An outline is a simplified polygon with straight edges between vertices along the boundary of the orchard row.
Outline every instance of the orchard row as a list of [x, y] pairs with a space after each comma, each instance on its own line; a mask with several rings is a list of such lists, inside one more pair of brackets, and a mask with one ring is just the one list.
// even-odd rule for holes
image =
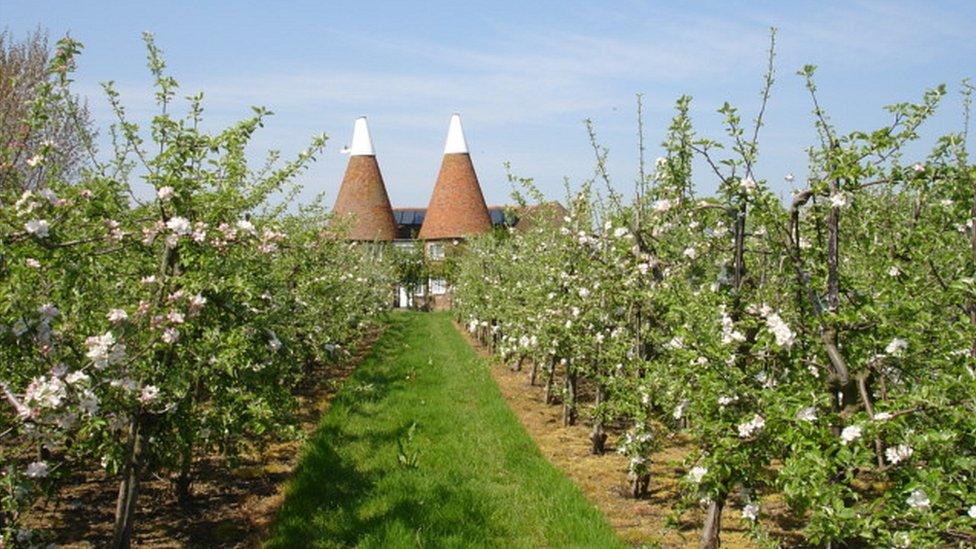
[[[946, 92], [942, 87], [927, 92], [919, 103], [888, 106], [893, 122], [874, 131], [841, 133], [820, 108], [811, 66], [799, 71], [811, 95], [820, 143], [810, 149], [808, 177], [786, 178], [795, 188], [788, 204], [779, 199], [756, 171], [759, 131], [773, 79], [771, 55], [759, 116], [746, 128], [736, 108], [722, 107], [727, 135], [721, 140], [703, 139], [692, 130], [688, 98], [681, 98], [663, 146], [665, 154], [646, 172], [642, 161], [634, 200], [613, 193], [605, 168], [606, 151], [597, 145], [597, 176], [569, 199], [569, 215], [554, 226], [490, 236], [471, 242], [458, 268], [456, 304], [460, 320], [512, 365], [532, 364], [532, 379], [544, 384], [552, 402], [561, 400], [566, 424], [584, 413], [592, 424], [592, 452], [605, 451], [609, 425], [623, 421], [631, 428], [616, 439], [615, 448], [629, 457], [633, 496], [648, 493], [651, 454], [676, 435], [694, 443], [673, 516], [701, 509], [703, 547], [718, 546], [723, 508], [732, 505], [757, 539], [770, 539], [764, 499], [784, 499], [809, 544], [886, 546], [969, 545], [976, 541], [976, 172], [966, 155], [966, 130], [939, 138], [925, 160], [907, 160], [903, 153]], [[718, 178], [719, 190], [714, 196], [695, 196], [693, 165]], [[580, 396], [583, 383], [597, 396], [584, 402]], [[967, 125], [971, 86], [964, 89]], [[605, 183], [608, 191], [599, 196], [593, 189]]]
[[[269, 112], [257, 108], [252, 117], [216, 133], [203, 132], [201, 96], [188, 97], [185, 115], [173, 116], [178, 83], [164, 73], [164, 63], [148, 35], [149, 66], [154, 76], [159, 112], [144, 131], [128, 120], [119, 96], [108, 83], [105, 89], [119, 121], [109, 129], [115, 148], [106, 162], [93, 150], [93, 138], [70, 88], [71, 69], [80, 46], [69, 39], [60, 41], [43, 78], [32, 90], [14, 134], [0, 141], [0, 464], [0, 540], [23, 546], [44, 540], [19, 525], [36, 497], [53, 492], [76, 471], [102, 469], [120, 483], [113, 546], [131, 544], [140, 482], [150, 475], [169, 476], [181, 500], [190, 498], [196, 456], [216, 452], [230, 458], [264, 440], [297, 436], [295, 390], [314, 366], [343, 359], [386, 309], [392, 285], [391, 272], [373, 248], [352, 245], [329, 233], [321, 208], [288, 209], [294, 180], [326, 142], [321, 136], [295, 159], [282, 163], [274, 151], [260, 170], [248, 166], [244, 151]], [[72, 171], [63, 160], [70, 146], [80, 148], [83, 167]]]

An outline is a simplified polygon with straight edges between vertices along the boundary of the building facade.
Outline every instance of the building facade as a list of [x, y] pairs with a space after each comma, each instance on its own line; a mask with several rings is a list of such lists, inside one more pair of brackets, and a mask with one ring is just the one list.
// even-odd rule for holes
[[[420, 245], [429, 276], [425, 283], [412, 287], [401, 285], [396, 291], [395, 306], [406, 308], [442, 309], [451, 307], [452, 295], [449, 279], [443, 274], [451, 255], [461, 253], [465, 239], [492, 231], [494, 227], [527, 226], [555, 211], [560, 220], [566, 211], [560, 204], [554, 202], [527, 208], [514, 209], [501, 206], [487, 207], [470, 154], [459, 114], [455, 113], [450, 120], [441, 166], [427, 207], [392, 207], [377, 160], [366, 118], [361, 117], [355, 121], [352, 143], [345, 151], [350, 157], [334, 207], [334, 222], [341, 228], [348, 239], [360, 242], [388, 243], [400, 248], [412, 248]], [[548, 213], [544, 216], [534, 215], [543, 209]]]

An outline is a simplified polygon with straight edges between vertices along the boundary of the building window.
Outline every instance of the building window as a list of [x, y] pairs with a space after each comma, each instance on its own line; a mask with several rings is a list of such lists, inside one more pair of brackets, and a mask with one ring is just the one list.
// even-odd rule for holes
[[437, 242], [430, 242], [427, 249], [429, 259], [435, 260], [439, 260], [444, 259], [445, 255], [444, 247], [443, 243]]
[[447, 281], [443, 279], [433, 279], [433, 278], [429, 280], [431, 295], [442, 295], [447, 293], [448, 288]]

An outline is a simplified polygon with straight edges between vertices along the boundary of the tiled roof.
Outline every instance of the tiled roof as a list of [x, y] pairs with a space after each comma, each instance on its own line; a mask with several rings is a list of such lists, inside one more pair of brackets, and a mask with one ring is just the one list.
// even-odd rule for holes
[[392, 241], [396, 236], [396, 224], [390, 202], [375, 155], [351, 155], [333, 210], [338, 220], [349, 220], [350, 226], [346, 237], [352, 240], [369, 241], [377, 240], [384, 241]]
[[558, 200], [536, 204], [527, 205], [516, 209], [517, 221], [514, 226], [518, 230], [528, 230], [540, 224], [550, 224], [557, 227], [563, 223], [563, 218], [569, 214], [566, 209]]
[[420, 233], [418, 238], [425, 239], [462, 238], [490, 231], [492, 224], [477, 177], [468, 153], [449, 153], [444, 155], [441, 167]]

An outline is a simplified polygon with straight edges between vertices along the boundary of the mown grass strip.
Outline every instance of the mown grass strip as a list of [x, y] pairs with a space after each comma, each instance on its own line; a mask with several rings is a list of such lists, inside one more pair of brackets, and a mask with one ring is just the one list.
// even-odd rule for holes
[[270, 536], [268, 547], [445, 547], [499, 546], [510, 547], [622, 547], [602, 515], [583, 497], [577, 487], [543, 457], [503, 399], [489, 373], [487, 365], [455, 331], [447, 314], [406, 313], [393, 315], [391, 325], [368, 358], [340, 391], [309, 443]]

